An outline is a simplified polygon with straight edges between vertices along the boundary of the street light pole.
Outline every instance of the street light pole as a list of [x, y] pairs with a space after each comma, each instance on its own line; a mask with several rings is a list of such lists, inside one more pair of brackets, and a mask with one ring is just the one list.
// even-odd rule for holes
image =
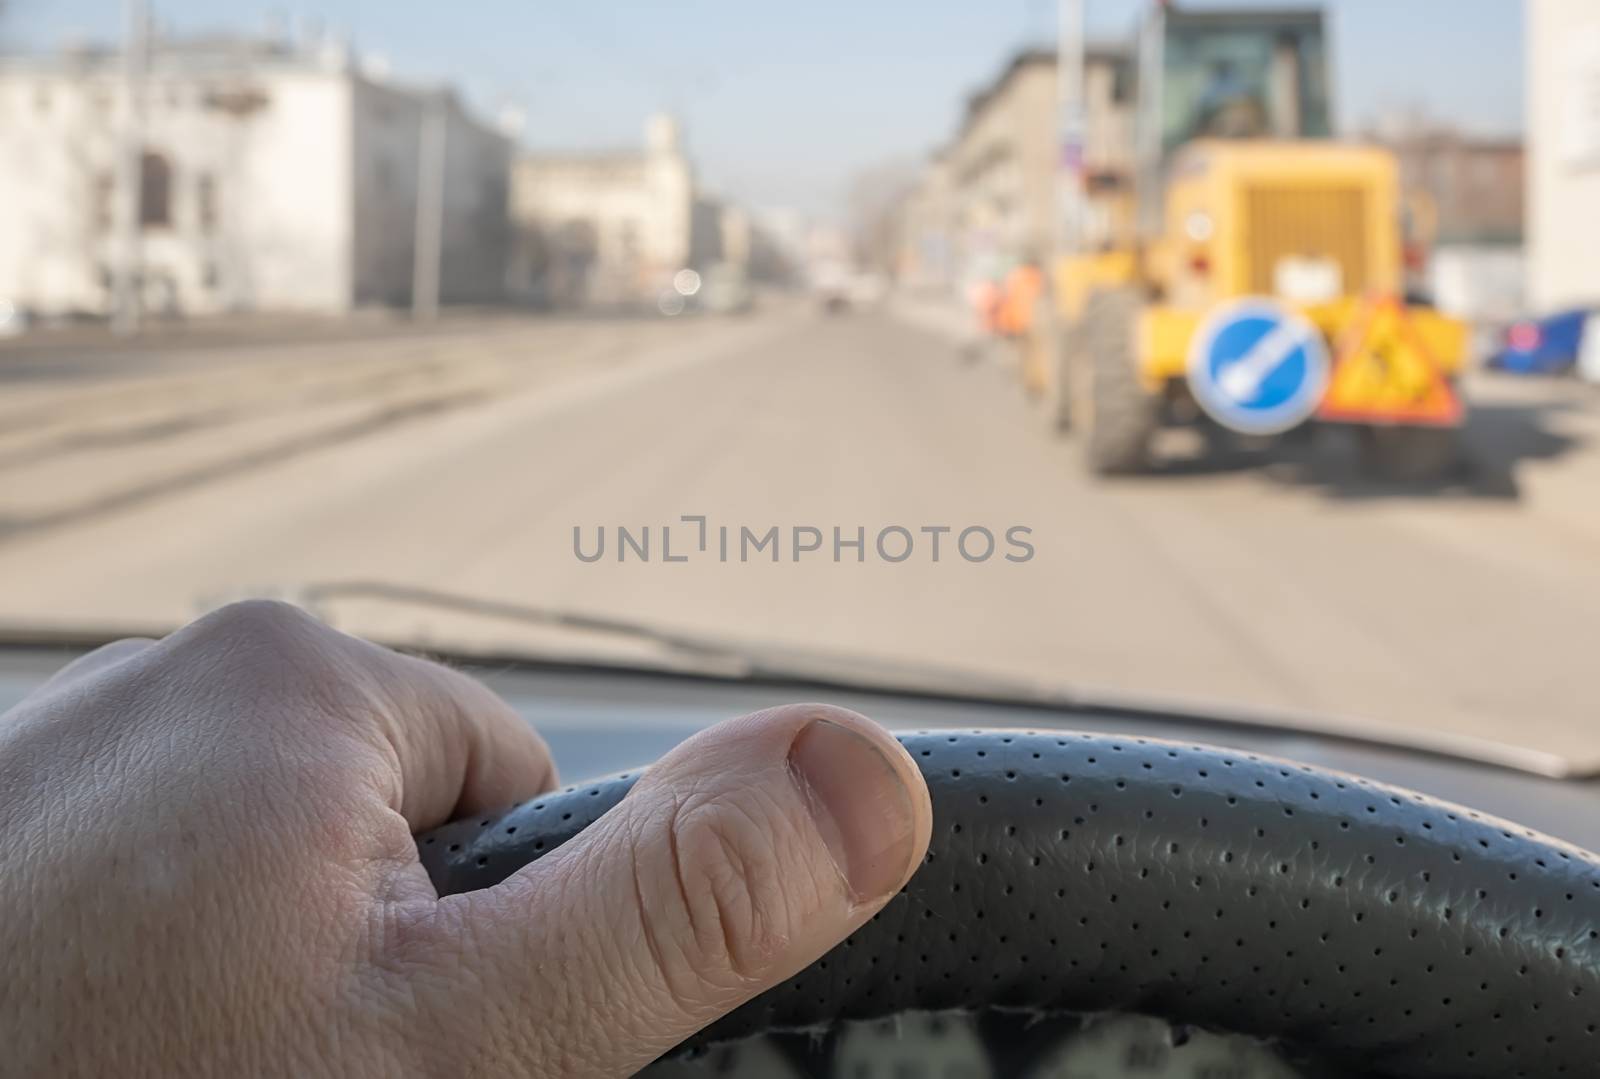
[[113, 330], [121, 334], [138, 333], [141, 316], [141, 221], [144, 106], [149, 26], [149, 17], [146, 0], [124, 0], [125, 37], [123, 55], [124, 92], [126, 105], [118, 165], [118, 234], [114, 273]]
[[437, 317], [440, 302], [446, 127], [445, 93], [441, 91], [428, 94], [422, 109], [419, 147], [415, 231], [412, 305], [413, 317], [420, 321], [431, 321]]
[[1087, 123], [1085, 94], [1086, 0], [1059, 0], [1057, 62], [1058, 93], [1057, 140], [1059, 159], [1057, 163], [1058, 192], [1057, 245], [1059, 253], [1077, 254], [1082, 248]]

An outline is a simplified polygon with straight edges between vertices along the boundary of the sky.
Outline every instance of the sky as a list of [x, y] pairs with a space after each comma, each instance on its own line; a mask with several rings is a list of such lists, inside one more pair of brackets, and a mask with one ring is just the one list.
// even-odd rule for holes
[[[702, 179], [713, 189], [754, 206], [793, 206], [813, 213], [836, 210], [852, 176], [865, 168], [920, 159], [952, 134], [967, 95], [991, 78], [1017, 48], [1054, 41], [1055, 0], [812, 0], [804, 4], [751, 0], [306, 0], [150, 0], [159, 25], [177, 32], [317, 24], [348, 36], [363, 55], [380, 55], [397, 77], [454, 82], [485, 111], [512, 104], [525, 116], [524, 142], [540, 148], [620, 147], [639, 144], [646, 115], [661, 108], [680, 114]], [[1513, 134], [1522, 128], [1522, 0], [1328, 0], [1338, 121], [1343, 130], [1360, 131], [1385, 112], [1417, 108], [1466, 130], [1486, 134]], [[121, 28], [119, 0], [0, 0], [0, 47], [50, 50], [70, 41], [113, 41]], [[1107, 38], [1123, 37], [1148, 0], [1088, 0], [1093, 34]], [[1303, 5], [1308, 0], [1189, 0], [1188, 7]]]

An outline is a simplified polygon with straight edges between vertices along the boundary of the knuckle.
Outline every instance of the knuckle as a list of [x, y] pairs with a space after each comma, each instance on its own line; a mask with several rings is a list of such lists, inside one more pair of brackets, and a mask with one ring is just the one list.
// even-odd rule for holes
[[248, 599], [230, 603], [211, 612], [198, 621], [197, 626], [210, 633], [269, 641], [302, 639], [312, 630], [322, 628], [320, 623], [299, 607], [282, 601], [267, 599]]
[[307, 613], [287, 603], [270, 600], [244, 600], [218, 608], [167, 639], [166, 650], [175, 656], [202, 657], [207, 667], [237, 675], [252, 668], [271, 670], [287, 665], [315, 668], [333, 663], [336, 652], [330, 639], [338, 636]]
[[[783, 879], [778, 837], [782, 826], [781, 813], [755, 790], [680, 804], [668, 819], [664, 850], [677, 902], [643, 912], [646, 918], [673, 917], [676, 924], [652, 927], [656, 940], [671, 939], [676, 947], [654, 949], [664, 962], [667, 986], [680, 986], [685, 972], [696, 985], [716, 990], [740, 989], [762, 978], [789, 943], [791, 910]], [[690, 990], [678, 995], [704, 997]]]
[[331, 720], [348, 720], [360, 729], [370, 725], [375, 707], [371, 681], [344, 637], [295, 605], [273, 600], [252, 599], [232, 603], [213, 611], [168, 640], [169, 656], [197, 677], [225, 691], [237, 710], [258, 718], [263, 711], [277, 717], [322, 725]]

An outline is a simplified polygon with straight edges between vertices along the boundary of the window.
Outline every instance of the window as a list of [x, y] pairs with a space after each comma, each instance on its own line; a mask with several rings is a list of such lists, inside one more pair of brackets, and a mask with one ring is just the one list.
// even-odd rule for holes
[[114, 228], [116, 212], [115, 202], [116, 196], [116, 185], [113, 175], [108, 172], [101, 172], [95, 176], [92, 187], [92, 226], [95, 233], [108, 234]]
[[203, 233], [210, 234], [215, 232], [217, 224], [217, 197], [215, 177], [209, 173], [204, 173], [198, 176], [196, 190], [197, 218], [199, 227]]
[[164, 156], [147, 150], [141, 155], [140, 225], [144, 228], [162, 228], [171, 226], [171, 188], [172, 172], [171, 165]]
[[1326, 59], [1322, 23], [1287, 14], [1281, 27], [1266, 25], [1274, 20], [1212, 18], [1192, 15], [1172, 17], [1163, 54], [1160, 89], [1164, 149], [1170, 151], [1197, 136], [1261, 136], [1273, 131], [1285, 104], [1274, 90], [1275, 69], [1290, 58], [1298, 77], [1298, 136], [1321, 137], [1329, 133], [1328, 111], [1321, 74]]

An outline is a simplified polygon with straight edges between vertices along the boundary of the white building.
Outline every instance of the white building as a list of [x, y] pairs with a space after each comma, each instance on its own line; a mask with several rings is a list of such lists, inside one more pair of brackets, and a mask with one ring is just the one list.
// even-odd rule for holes
[[1530, 300], [1537, 311], [1582, 304], [1600, 305], [1600, 4], [1592, 0], [1529, 0], [1527, 32], [1527, 129], [1528, 255]]
[[682, 146], [678, 125], [670, 116], [658, 115], [650, 119], [643, 148], [617, 151], [526, 153], [514, 164], [511, 212], [522, 238], [512, 278], [518, 291], [543, 294], [554, 302], [615, 302], [649, 297], [675, 271], [691, 264], [695, 259], [696, 193], [692, 166]]
[[[346, 48], [327, 43], [301, 47], [263, 40], [209, 39], [154, 44], [143, 92], [139, 250], [136, 258], [144, 307], [152, 313], [204, 314], [232, 310], [295, 310], [338, 314], [366, 304], [404, 304], [410, 302], [423, 109], [435, 101], [445, 116], [442, 301], [492, 300], [503, 292], [509, 237], [507, 202], [511, 148], [507, 138], [468, 117], [454, 100], [362, 75]], [[120, 235], [119, 161], [131, 117], [119, 55], [81, 49], [48, 56], [0, 59], [0, 202], [8, 221], [0, 233], [0, 298], [43, 314], [110, 314], [122, 245]]]

